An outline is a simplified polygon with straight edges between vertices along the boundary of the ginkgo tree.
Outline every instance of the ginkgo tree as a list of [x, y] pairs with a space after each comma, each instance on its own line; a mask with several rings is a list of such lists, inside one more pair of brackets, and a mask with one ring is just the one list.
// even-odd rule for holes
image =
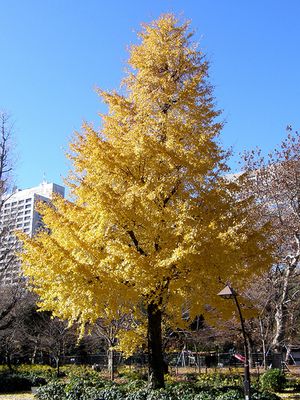
[[24, 250], [22, 255], [24, 271], [33, 287], [40, 297], [40, 307], [44, 310], [52, 310], [56, 316], [84, 326], [95, 321], [105, 313], [113, 318], [121, 312], [133, 314], [139, 328], [119, 335], [121, 345], [142, 336], [145, 326], [148, 345], [150, 382], [154, 388], [164, 386], [162, 340], [162, 322], [165, 317], [169, 323], [181, 324], [183, 310], [188, 310], [190, 317], [200, 313], [211, 303], [220, 289], [219, 278], [224, 281], [244, 282], [253, 273], [265, 268], [270, 259], [266, 250], [266, 227], [258, 225], [248, 212], [249, 201], [239, 199], [236, 185], [225, 178], [227, 153], [221, 148], [218, 139], [222, 124], [212, 96], [212, 88], [208, 81], [208, 65], [203, 55], [192, 42], [188, 23], [181, 23], [172, 15], [168, 14], [142, 27], [139, 44], [131, 46], [128, 71], [120, 91], [105, 92], [99, 90], [99, 94], [108, 106], [108, 113], [101, 115], [102, 123], [99, 131], [86, 122], [71, 144], [70, 156], [74, 166], [67, 183], [73, 197], [72, 201], [57, 197], [51, 205], [41, 205], [40, 210], [47, 228], [32, 239], [23, 236]]

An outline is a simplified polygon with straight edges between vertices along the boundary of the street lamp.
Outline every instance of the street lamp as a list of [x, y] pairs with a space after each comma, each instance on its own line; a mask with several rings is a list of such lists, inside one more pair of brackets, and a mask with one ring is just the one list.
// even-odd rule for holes
[[244, 321], [239, 303], [237, 299], [237, 292], [229, 285], [231, 284], [227, 284], [223, 290], [218, 293], [219, 296], [224, 298], [227, 299], [233, 299], [236, 305], [238, 312], [240, 320], [242, 331], [244, 342], [244, 350], [245, 354], [244, 361], [244, 388], [245, 400], [249, 400], [251, 399], [250, 392], [250, 374], [248, 354], [248, 345], [246, 337], [244, 322]]

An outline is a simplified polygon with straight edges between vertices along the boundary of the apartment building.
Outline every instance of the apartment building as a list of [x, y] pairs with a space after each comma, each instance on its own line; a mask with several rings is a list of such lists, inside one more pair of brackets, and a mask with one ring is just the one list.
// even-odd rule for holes
[[5, 284], [10, 284], [17, 283], [20, 279], [20, 266], [15, 256], [15, 252], [20, 248], [20, 244], [15, 235], [14, 231], [19, 229], [31, 236], [33, 236], [43, 225], [40, 214], [36, 211], [36, 206], [38, 202], [50, 202], [54, 194], [58, 194], [63, 197], [65, 193], [64, 187], [54, 183], [42, 182], [39, 186], [23, 190], [17, 189], [10, 195], [6, 196], [3, 200], [0, 213], [0, 283]]

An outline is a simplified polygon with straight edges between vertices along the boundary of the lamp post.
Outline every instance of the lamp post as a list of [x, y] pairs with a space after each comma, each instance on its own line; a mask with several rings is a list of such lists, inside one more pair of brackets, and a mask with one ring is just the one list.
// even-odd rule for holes
[[250, 390], [250, 371], [249, 367], [248, 348], [248, 344], [247, 342], [244, 321], [239, 303], [237, 299], [237, 292], [229, 285], [231, 284], [227, 284], [223, 290], [218, 293], [219, 296], [224, 298], [227, 299], [233, 299], [236, 305], [238, 312], [240, 320], [242, 331], [244, 342], [244, 350], [245, 354], [244, 361], [244, 388], [245, 400], [249, 400], [251, 399]]

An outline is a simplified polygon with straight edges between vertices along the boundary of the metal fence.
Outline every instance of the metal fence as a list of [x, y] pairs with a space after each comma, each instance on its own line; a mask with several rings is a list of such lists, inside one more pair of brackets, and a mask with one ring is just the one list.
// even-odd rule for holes
[[[185, 350], [185, 351], [169, 353], [165, 355], [166, 364], [174, 368], [184, 368], [205, 369], [210, 368], [219, 369], [228, 367], [231, 368], [243, 367], [243, 362], [237, 359], [234, 353], [230, 352], [226, 353], [218, 352], [194, 352]], [[98, 354], [90, 354], [82, 356], [77, 355], [73, 356], [66, 356], [62, 358], [62, 364], [73, 364], [82, 365], [80, 364], [99, 366], [99, 369], [103, 369], [107, 368], [108, 362], [108, 358], [106, 353], [102, 353]], [[114, 352], [114, 364], [117, 366], [121, 366], [125, 365], [130, 366], [134, 366], [137, 368], [143, 368], [147, 366], [148, 358], [146, 353], [137, 354], [128, 358], [124, 358], [121, 353]], [[267, 368], [281, 368], [284, 358], [282, 353], [275, 353], [266, 355], [266, 364]], [[252, 353], [252, 368], [259, 368], [263, 367], [264, 359], [263, 353]]]

